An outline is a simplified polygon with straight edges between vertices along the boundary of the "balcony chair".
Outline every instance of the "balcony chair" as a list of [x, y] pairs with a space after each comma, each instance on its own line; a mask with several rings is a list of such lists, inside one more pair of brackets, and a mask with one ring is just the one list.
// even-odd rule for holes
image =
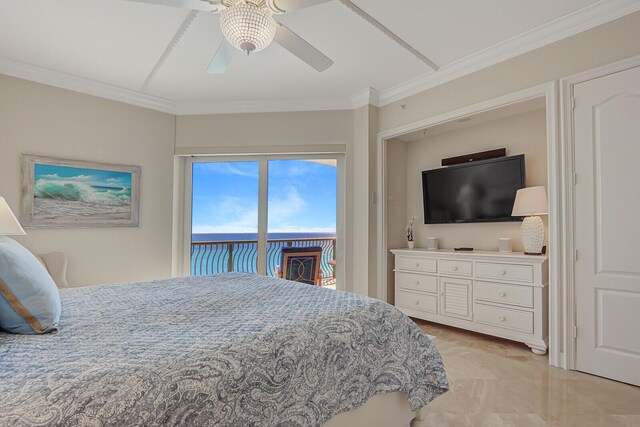
[[322, 284], [322, 272], [320, 267], [322, 256], [322, 248], [319, 246], [312, 246], [308, 247], [286, 247], [281, 250], [281, 264], [276, 266], [276, 277], [307, 284], [321, 286]]

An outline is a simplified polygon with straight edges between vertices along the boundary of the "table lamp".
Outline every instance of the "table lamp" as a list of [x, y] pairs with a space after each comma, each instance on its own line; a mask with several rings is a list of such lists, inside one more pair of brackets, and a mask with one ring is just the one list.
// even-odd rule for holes
[[512, 213], [512, 216], [521, 216], [525, 217], [521, 227], [521, 236], [525, 254], [532, 255], [541, 255], [543, 247], [545, 234], [543, 222], [539, 216], [548, 214], [548, 206], [546, 190], [544, 186], [536, 186], [534, 187], [524, 188], [517, 191]]
[[18, 221], [3, 197], [0, 197], [0, 236], [5, 235], [26, 235], [26, 233]]

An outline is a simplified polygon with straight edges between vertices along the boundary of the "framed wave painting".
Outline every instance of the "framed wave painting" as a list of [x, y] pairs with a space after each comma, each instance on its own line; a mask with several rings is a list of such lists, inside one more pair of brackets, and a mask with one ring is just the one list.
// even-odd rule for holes
[[22, 154], [22, 190], [21, 221], [24, 226], [31, 227], [100, 227], [139, 226], [139, 214], [140, 167], [63, 159]]

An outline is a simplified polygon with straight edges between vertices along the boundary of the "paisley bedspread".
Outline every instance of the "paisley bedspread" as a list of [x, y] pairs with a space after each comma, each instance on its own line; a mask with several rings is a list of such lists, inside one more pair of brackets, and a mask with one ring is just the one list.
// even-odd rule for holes
[[404, 315], [386, 303], [353, 294], [249, 274], [231, 273], [211, 276], [173, 279], [122, 285], [106, 285], [61, 290], [62, 314], [59, 332], [38, 336], [19, 336], [0, 332], [0, 425], [158, 426], [163, 425], [214, 426], [318, 426], [339, 413], [361, 406], [373, 395], [404, 390], [414, 411], [448, 390], [448, 383], [440, 356], [426, 335]]

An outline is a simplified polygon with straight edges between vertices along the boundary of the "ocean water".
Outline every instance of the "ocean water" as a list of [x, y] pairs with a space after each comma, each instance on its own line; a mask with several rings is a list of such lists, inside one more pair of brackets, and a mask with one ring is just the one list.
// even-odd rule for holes
[[[226, 233], [204, 234], [198, 234], [194, 233], [192, 236], [192, 242], [198, 242], [209, 241], [213, 242], [224, 241], [255, 240], [259, 237], [257, 233]], [[268, 233], [267, 238], [268, 240], [279, 239], [295, 239], [318, 238], [336, 238], [336, 233]]]
[[[257, 273], [257, 258], [258, 252], [257, 241], [258, 233], [220, 233], [216, 234], [192, 234], [192, 242], [234, 242], [249, 241], [250, 243], [200, 245], [192, 246], [191, 263], [191, 274], [196, 275], [212, 274], [231, 271]], [[333, 267], [329, 265], [328, 261], [335, 259], [333, 240], [315, 240], [313, 239], [335, 238], [335, 233], [269, 233], [267, 246], [267, 275], [275, 276], [275, 266], [280, 263], [281, 248], [288, 246], [288, 242], [274, 242], [268, 240], [298, 239], [306, 239], [301, 242], [291, 242], [291, 246], [321, 246], [323, 250], [321, 265], [323, 277], [331, 277], [333, 273]], [[230, 258], [230, 245], [232, 253]]]

